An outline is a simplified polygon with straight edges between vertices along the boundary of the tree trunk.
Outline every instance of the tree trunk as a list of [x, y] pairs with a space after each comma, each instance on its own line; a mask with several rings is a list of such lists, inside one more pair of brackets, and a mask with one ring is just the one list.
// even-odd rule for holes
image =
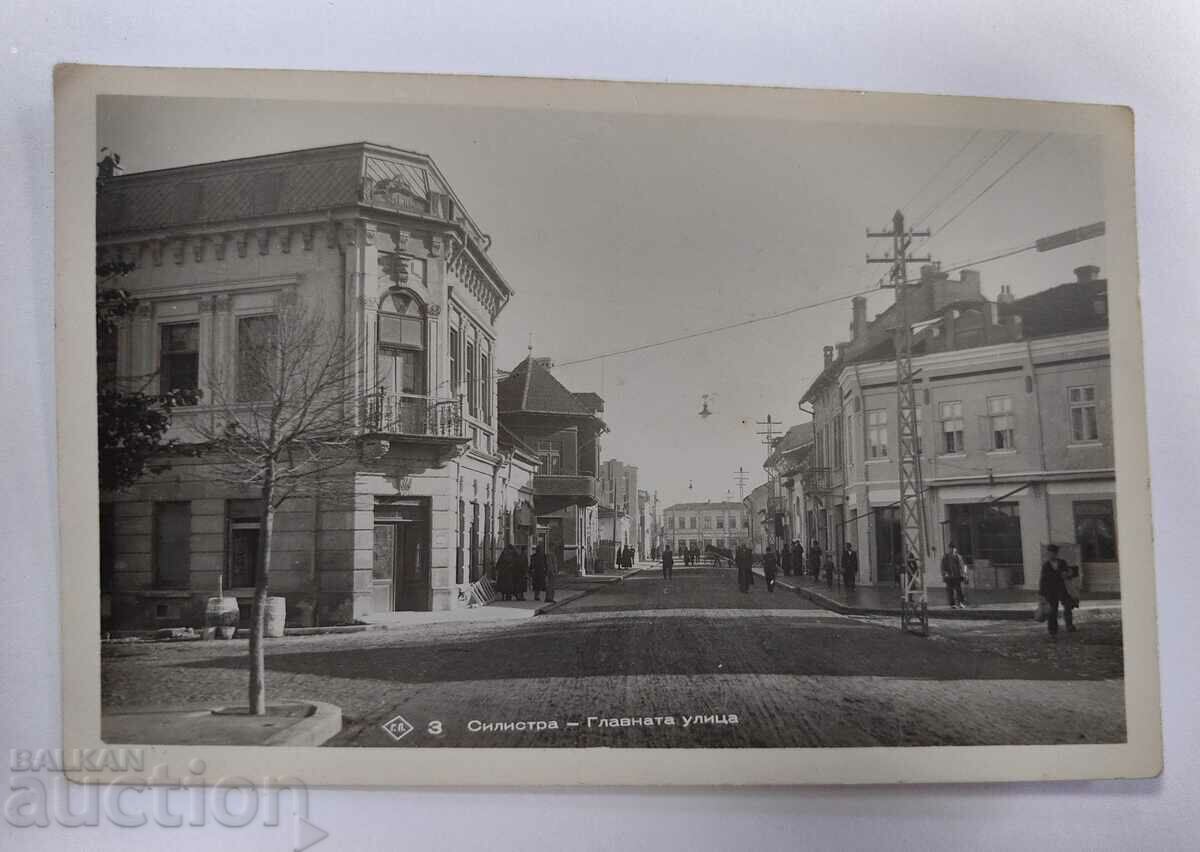
[[272, 478], [268, 471], [262, 490], [263, 505], [260, 524], [258, 567], [252, 610], [249, 650], [250, 656], [250, 672], [248, 692], [248, 707], [251, 715], [266, 715], [264, 637], [268, 595], [269, 568], [272, 549], [274, 510], [272, 499]]

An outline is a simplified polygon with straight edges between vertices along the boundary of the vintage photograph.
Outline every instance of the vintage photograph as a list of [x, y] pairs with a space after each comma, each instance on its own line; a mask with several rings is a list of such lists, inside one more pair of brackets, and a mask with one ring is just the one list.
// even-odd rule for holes
[[1096, 106], [1080, 121], [1046, 121], [1055, 105], [1003, 110], [898, 108], [884, 120], [857, 108], [799, 109], [777, 115], [710, 109], [663, 110], [407, 99], [404, 103], [103, 93], [94, 100], [94, 231], [94, 294], [98, 493], [97, 562], [67, 580], [94, 598], [98, 623], [73, 626], [93, 636], [103, 743], [418, 750], [507, 749], [838, 750], [924, 747], [1129, 745], [1129, 594], [1141, 595], [1153, 675], [1153, 558], [1128, 551], [1126, 525], [1149, 528], [1145, 472], [1127, 474], [1117, 439], [1145, 442], [1133, 240], [1111, 213], [1133, 163], [1112, 164], [1133, 128]]

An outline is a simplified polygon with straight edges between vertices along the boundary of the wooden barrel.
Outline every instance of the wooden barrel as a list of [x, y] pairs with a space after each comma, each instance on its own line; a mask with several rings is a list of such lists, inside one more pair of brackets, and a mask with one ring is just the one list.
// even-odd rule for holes
[[205, 625], [209, 628], [213, 628], [216, 634], [225, 639], [232, 639], [236, 632], [240, 615], [238, 603], [236, 597], [212, 597], [207, 600]]
[[283, 596], [268, 597], [265, 618], [265, 636], [272, 638], [279, 638], [284, 636], [286, 616], [286, 600]]

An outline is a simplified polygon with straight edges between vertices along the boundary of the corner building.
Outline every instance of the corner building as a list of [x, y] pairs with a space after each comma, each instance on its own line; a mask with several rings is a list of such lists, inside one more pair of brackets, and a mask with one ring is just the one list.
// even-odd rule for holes
[[[365, 356], [356, 389], [363, 402], [355, 417], [363, 438], [375, 443], [378, 459], [335, 474], [352, 501], [297, 498], [284, 504], [276, 517], [269, 592], [286, 598], [289, 625], [336, 624], [391, 610], [444, 610], [465, 604], [467, 585], [485, 574], [500, 544], [513, 538], [521, 512], [520, 495], [529, 494], [533, 460], [496, 442], [495, 323], [513, 292], [487, 253], [491, 244], [430, 156], [375, 144], [358, 143], [124, 175], [104, 181], [98, 192], [97, 243], [99, 259], [133, 262], [135, 271], [113, 283], [138, 299], [137, 309], [106, 347], [115, 374], [133, 381], [152, 375], [161, 387], [192, 387], [200, 391], [199, 405], [175, 411], [169, 437], [191, 440], [190, 422], [216, 414], [206, 403], [209, 364], [237, 370], [239, 332], [248, 324], [294, 302], [314, 307], [333, 322], [342, 322]], [[205, 601], [221, 585], [248, 610], [257, 573], [256, 496], [217, 481], [202, 456], [178, 461], [124, 493], [101, 495], [102, 586], [109, 627], [138, 629], [201, 623]]]

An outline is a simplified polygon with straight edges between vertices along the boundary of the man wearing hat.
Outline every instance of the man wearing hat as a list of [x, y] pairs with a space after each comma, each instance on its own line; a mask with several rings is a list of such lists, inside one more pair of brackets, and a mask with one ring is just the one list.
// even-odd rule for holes
[[1039, 585], [1039, 593], [1046, 602], [1048, 611], [1046, 620], [1049, 634], [1052, 638], [1056, 638], [1058, 630], [1058, 611], [1060, 604], [1063, 604], [1063, 617], [1068, 631], [1074, 631], [1071, 601], [1066, 585], [1066, 578], [1070, 569], [1066, 562], [1058, 556], [1059, 549], [1057, 545], [1052, 544], [1047, 547], [1049, 559], [1043, 563]]

